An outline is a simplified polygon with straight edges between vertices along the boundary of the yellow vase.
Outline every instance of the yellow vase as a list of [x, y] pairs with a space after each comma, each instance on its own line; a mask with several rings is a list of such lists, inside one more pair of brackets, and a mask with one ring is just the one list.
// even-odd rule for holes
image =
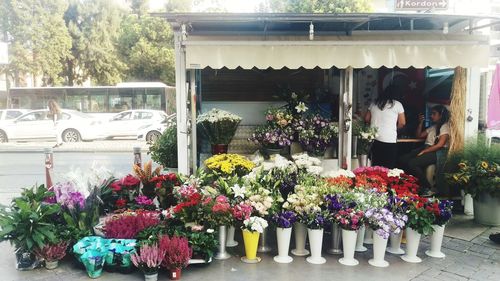
[[260, 233], [255, 231], [252, 232], [245, 229], [243, 232], [244, 245], [245, 247], [246, 259], [250, 260], [254, 260], [258, 257], [256, 257], [259, 239]]

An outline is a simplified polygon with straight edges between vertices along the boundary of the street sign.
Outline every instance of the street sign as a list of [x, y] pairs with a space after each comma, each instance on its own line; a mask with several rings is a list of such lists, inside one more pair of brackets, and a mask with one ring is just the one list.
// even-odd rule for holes
[[431, 9], [440, 10], [444, 10], [448, 9], [448, 4], [449, 0], [396, 0], [395, 3], [395, 9], [398, 10], [426, 10]]
[[0, 42], [0, 65], [4, 64], [8, 64], [8, 44], [4, 42]]

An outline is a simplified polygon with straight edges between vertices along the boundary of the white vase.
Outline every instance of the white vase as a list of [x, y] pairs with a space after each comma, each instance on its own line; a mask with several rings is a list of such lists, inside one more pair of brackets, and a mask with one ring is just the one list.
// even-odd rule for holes
[[364, 225], [362, 226], [361, 226], [357, 232], [357, 237], [355, 251], [358, 252], [363, 252], [367, 251], [367, 248], [363, 246], [364, 239], [365, 235], [365, 231], [366, 229]]
[[386, 239], [375, 232], [374, 231], [373, 240], [373, 258], [368, 261], [370, 265], [377, 267], [388, 267], [389, 263], [388, 262], [384, 260], [388, 239]]
[[307, 229], [308, 232], [311, 255], [310, 257], [306, 258], [307, 262], [311, 263], [312, 264], [322, 264], [326, 263], [326, 259], [321, 256], [323, 240], [323, 234], [324, 230], [322, 229], [311, 229]]
[[298, 256], [304, 256], [309, 255], [309, 251], [305, 249], [305, 245], [307, 236], [307, 229], [304, 223], [296, 223], [294, 224], [295, 238], [295, 247], [296, 248], [291, 251], [293, 255]]
[[289, 248], [292, 230], [292, 228], [283, 228], [277, 227], [276, 230], [277, 237], [278, 251], [278, 255], [273, 258], [275, 262], [282, 263], [289, 263], [293, 261], [293, 258], [288, 255]]
[[433, 233], [431, 237], [431, 241], [430, 250], [428, 250], [424, 253], [428, 256], [436, 258], [445, 258], [445, 254], [441, 252], [441, 247], [444, 234], [444, 232], [445, 226], [433, 225], [434, 232]]
[[387, 252], [400, 255], [405, 254], [405, 251], [401, 249], [401, 243], [403, 231], [402, 229], [398, 234], [392, 233], [390, 235], [390, 240], [389, 238], [390, 244], [388, 245], [390, 245], [386, 250]]
[[234, 247], [238, 245], [238, 242], [234, 240], [235, 228], [234, 226], [230, 226], [227, 231], [226, 246], [227, 247]]
[[357, 231], [352, 230], [348, 230], [342, 229], [342, 237], [343, 251], [344, 255], [343, 258], [339, 259], [339, 263], [344, 264], [342, 265], [353, 266], [358, 265], [359, 263], [354, 257], [357, 235]]
[[366, 228], [365, 233], [364, 240], [364, 244], [373, 244], [373, 239], [374, 233], [373, 235], [374, 231], [370, 228]]
[[473, 216], [474, 214], [473, 202], [473, 198], [472, 198], [471, 194], [465, 194], [464, 197], [464, 214], [469, 216]]
[[158, 279], [158, 273], [153, 273], [155, 274], [144, 274], [145, 280], [146, 281], [157, 281]]
[[423, 261], [417, 256], [417, 254], [421, 236], [421, 234], [414, 230], [410, 228], [406, 228], [406, 254], [400, 257], [405, 261], [411, 263], [419, 263]]

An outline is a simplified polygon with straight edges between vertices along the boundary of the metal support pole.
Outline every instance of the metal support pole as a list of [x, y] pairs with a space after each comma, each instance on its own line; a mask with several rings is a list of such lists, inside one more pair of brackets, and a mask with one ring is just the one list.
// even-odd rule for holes
[[51, 148], [46, 148], [44, 149], [45, 159], [45, 172], [46, 184], [46, 188], [50, 188], [53, 184], [51, 179], [51, 175], [53, 168], [53, 149]]
[[189, 174], [189, 154], [188, 121], [188, 109], [187, 105], [188, 99], [187, 95], [185, 53], [185, 49], [182, 44], [183, 42], [182, 35], [179, 31], [174, 34], [175, 42], [175, 50], [176, 72], [175, 79], [176, 77], [176, 110], [177, 120], [176, 118], [177, 126], [178, 156], [178, 172], [184, 174]]
[[134, 165], [136, 165], [140, 167], [142, 167], [142, 162], [141, 151], [141, 147], [133, 147], [134, 161]]

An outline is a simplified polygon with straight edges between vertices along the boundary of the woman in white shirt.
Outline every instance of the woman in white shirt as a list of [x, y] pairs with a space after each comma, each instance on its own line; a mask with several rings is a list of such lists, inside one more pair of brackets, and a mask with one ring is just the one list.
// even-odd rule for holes
[[403, 106], [400, 102], [396, 100], [397, 94], [395, 86], [389, 85], [370, 106], [365, 116], [365, 121], [371, 125], [371, 127], [377, 128], [377, 136], [373, 144], [371, 151], [372, 166], [383, 166], [389, 168], [394, 168], [397, 160], [397, 129], [404, 127], [406, 123]]
[[431, 119], [434, 125], [424, 130], [423, 128], [424, 116], [422, 115], [419, 116], [419, 125], [417, 126], [416, 135], [417, 138], [426, 138], [424, 146], [411, 151], [410, 153], [404, 155], [399, 159], [400, 165], [406, 171], [419, 179], [420, 186], [421, 188], [419, 194], [428, 196], [433, 194], [430, 184], [425, 175], [425, 170], [427, 166], [437, 163], [437, 152], [441, 150], [445, 150], [449, 147], [450, 135], [450, 128], [448, 122], [450, 114], [444, 105], [437, 105], [431, 108]]

